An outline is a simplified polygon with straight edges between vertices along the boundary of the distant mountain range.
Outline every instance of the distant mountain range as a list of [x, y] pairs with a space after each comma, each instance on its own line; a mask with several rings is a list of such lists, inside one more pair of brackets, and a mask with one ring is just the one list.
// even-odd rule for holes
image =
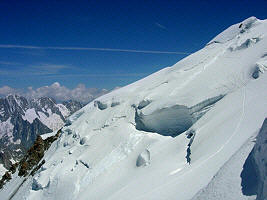
[[57, 130], [63, 126], [67, 117], [84, 106], [79, 102], [70, 100], [60, 103], [56, 103], [56, 101], [48, 97], [43, 97], [35, 99], [26, 99], [25, 97], [17, 95], [10, 95], [4, 98], [0, 98], [0, 175], [2, 175], [4, 171], [10, 167], [12, 163], [18, 161], [32, 145], [38, 135], [48, 133]]

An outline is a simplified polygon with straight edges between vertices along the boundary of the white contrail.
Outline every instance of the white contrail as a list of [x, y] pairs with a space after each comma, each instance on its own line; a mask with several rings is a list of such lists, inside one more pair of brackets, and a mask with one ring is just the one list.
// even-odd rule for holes
[[189, 55], [192, 53], [185, 52], [181, 52], [165, 51], [161, 51], [143, 50], [139, 50], [125, 49], [121, 49], [103, 48], [97, 48], [79, 47], [55, 47], [47, 46], [49, 47], [37, 46], [19, 45], [6, 45], [0, 44], [0, 48], [13, 49], [31, 49], [50, 50], [71, 50], [90, 51], [107, 51], [120, 52], [124, 52], [141, 53], [160, 54], [176, 54], [185, 55]]

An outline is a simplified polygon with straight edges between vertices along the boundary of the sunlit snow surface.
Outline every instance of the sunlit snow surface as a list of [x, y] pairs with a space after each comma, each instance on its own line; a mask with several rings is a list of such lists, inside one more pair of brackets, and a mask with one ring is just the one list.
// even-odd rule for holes
[[[46, 162], [34, 177], [30, 177], [15, 194], [12, 200], [19, 199], [32, 199], [85, 200], [89, 199], [100, 200], [114, 200], [123, 199], [138, 200], [142, 199], [165, 200], [185, 200], [194, 198], [206, 200], [204, 196], [194, 196], [209, 184], [213, 177], [227, 162], [259, 129], [267, 114], [267, 76], [264, 72], [266, 68], [267, 52], [267, 22], [251, 18], [239, 24], [232, 26], [213, 40], [203, 49], [189, 56], [171, 67], [166, 68], [130, 85], [112, 92], [97, 99], [98, 102], [92, 102], [71, 116], [68, 121], [68, 126], [63, 127], [63, 133], [59, 140], [54, 143], [45, 155]], [[153, 133], [153, 130], [171, 129], [190, 120], [194, 126], [183, 129], [194, 129], [195, 133], [194, 139], [191, 145], [191, 164], [186, 163], [187, 148], [190, 141], [186, 134], [182, 133], [176, 137], [163, 136], [164, 134]], [[136, 129], [136, 117], [138, 113], [148, 117], [142, 122], [149, 127], [149, 132]], [[149, 151], [149, 163], [136, 167], [138, 156], [147, 150]], [[164, 112], [181, 105], [188, 110], [188, 115], [176, 114], [175, 109], [170, 112]], [[264, 65], [257, 79], [252, 78], [252, 73], [258, 63]], [[207, 100], [220, 96], [224, 97], [212, 104], [208, 104]], [[9, 195], [3, 190], [0, 194], [0, 200], [8, 199]], [[257, 40], [252, 38], [260, 38], [258, 42], [246, 46], [247, 42]], [[227, 192], [227, 187], [221, 187], [221, 193]], [[5, 185], [6, 189], [12, 187], [12, 183]], [[209, 192], [211, 183], [205, 191]], [[233, 184], [240, 184], [237, 179]], [[161, 115], [154, 115], [160, 111]]]

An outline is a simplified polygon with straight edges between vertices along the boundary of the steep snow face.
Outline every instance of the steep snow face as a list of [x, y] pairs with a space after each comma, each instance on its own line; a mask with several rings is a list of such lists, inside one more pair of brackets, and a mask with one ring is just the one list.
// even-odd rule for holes
[[[166, 68], [130, 85], [116, 90], [97, 99], [69, 117], [59, 140], [53, 144], [44, 157], [46, 162], [34, 177], [29, 177], [23, 185], [14, 196], [12, 200], [24, 198], [30, 199], [70, 199], [75, 200], [92, 199], [96, 200], [105, 199], [111, 200], [124, 199], [157, 199], [176, 199], [185, 200], [193, 198], [198, 191], [206, 186], [220, 169], [260, 127], [262, 120], [267, 114], [267, 95], [266, 91], [267, 79], [266, 73], [262, 73], [256, 80], [252, 76], [257, 62], [261, 62], [267, 51], [267, 21], [262, 21], [255, 18], [251, 18], [237, 25], [219, 35], [215, 41], [220, 41], [211, 43], [201, 50], [189, 56], [171, 67]], [[260, 36], [260, 40], [244, 48], [233, 48], [248, 40]], [[0, 199], [8, 199], [4, 194], [0, 192]], [[3, 190], [7, 190], [12, 185], [7, 184]], [[222, 190], [228, 189], [223, 186]]]
[[23, 119], [28, 121], [29, 123], [33, 123], [33, 120], [37, 118], [38, 118], [38, 117], [34, 108], [33, 108], [26, 110], [24, 117], [23, 115], [22, 117]]

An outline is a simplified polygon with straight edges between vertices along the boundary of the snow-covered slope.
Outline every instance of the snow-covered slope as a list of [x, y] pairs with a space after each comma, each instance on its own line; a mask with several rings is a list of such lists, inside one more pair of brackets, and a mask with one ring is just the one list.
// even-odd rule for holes
[[[54, 143], [44, 156], [45, 163], [42, 167], [33, 177], [29, 177], [18, 190], [15, 186], [12, 193], [14, 199], [59, 199], [84, 200], [89, 199], [100, 200], [137, 199], [170, 200], [174, 199], [185, 200], [194, 198], [206, 199], [202, 196], [194, 196], [209, 184], [217, 173], [229, 172], [229, 167], [236, 167], [226, 163], [237, 162], [230, 160], [238, 157], [238, 152], [249, 152], [249, 148], [242, 151], [242, 147], [260, 128], [263, 120], [267, 115], [267, 74], [265, 73], [267, 56], [267, 21], [252, 17], [239, 24], [232, 26], [210, 42], [204, 48], [182, 60], [173, 66], [166, 68], [128, 86], [121, 88], [99, 98], [71, 116], [68, 121], [59, 140]], [[11, 188], [22, 180], [13, 174], [14, 179], [4, 187], [0, 194], [0, 199], [9, 199]], [[211, 183], [205, 191], [210, 191]], [[216, 199], [227, 199], [221, 196]], [[223, 166], [228, 170], [221, 170]], [[220, 189], [227, 190], [227, 186]], [[239, 183], [235, 180], [232, 184]], [[239, 195], [241, 200], [243, 195]]]
[[[248, 141], [244, 143], [240, 149], [226, 162], [214, 176], [210, 182], [206, 187], [201, 189], [195, 196], [192, 200], [215, 200], [219, 199], [236, 200], [240, 199], [245, 200], [254, 200], [256, 199], [255, 195], [250, 195], [248, 196], [242, 193], [242, 180], [241, 175], [245, 161], [253, 147], [255, 143], [254, 142], [255, 137], [254, 136], [248, 139]], [[251, 176], [250, 179], [254, 179]]]

